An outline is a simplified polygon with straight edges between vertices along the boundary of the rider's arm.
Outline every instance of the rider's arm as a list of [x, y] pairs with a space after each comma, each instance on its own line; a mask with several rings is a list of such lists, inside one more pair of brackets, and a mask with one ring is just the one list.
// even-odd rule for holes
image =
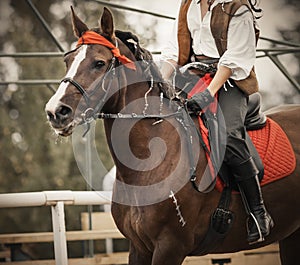
[[[234, 80], [242, 80], [248, 77], [255, 63], [256, 55], [256, 41], [254, 28], [253, 24], [254, 22], [252, 13], [249, 11], [240, 16], [232, 17], [229, 26], [227, 41], [227, 49], [221, 57], [219, 62], [219, 66], [225, 66], [231, 69], [232, 72], [230, 78]], [[236, 13], [240, 13], [248, 9], [243, 6]]]
[[[241, 16], [233, 17], [231, 20], [229, 27], [227, 45], [227, 49], [220, 59], [217, 72], [208, 88], [212, 96], [220, 89], [227, 79], [231, 78], [234, 80], [241, 80], [245, 79], [249, 75], [252, 68], [255, 62], [256, 52], [256, 42], [254, 29], [253, 24], [253, 17], [251, 12], [247, 12]], [[242, 7], [236, 12], [239, 13], [248, 8]]]
[[207, 89], [208, 89], [212, 96], [214, 96], [223, 85], [230, 77], [232, 74], [232, 70], [226, 66], [220, 65], [214, 77], [209, 85]]

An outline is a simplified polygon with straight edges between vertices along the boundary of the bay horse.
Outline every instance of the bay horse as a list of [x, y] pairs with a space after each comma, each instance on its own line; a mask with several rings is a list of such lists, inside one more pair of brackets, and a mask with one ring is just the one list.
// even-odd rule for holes
[[[151, 54], [137, 44], [137, 38], [132, 34], [114, 30], [113, 15], [105, 7], [97, 28], [90, 29], [72, 10], [73, 31], [79, 40], [77, 48], [65, 55], [67, 73], [56, 92], [46, 105], [47, 118], [57, 134], [69, 137], [78, 124], [87, 122], [96, 116], [103, 118], [107, 141], [117, 170], [112, 202], [112, 214], [118, 228], [130, 242], [129, 264], [158, 265], [181, 265], [186, 256], [203, 255], [210, 253], [228, 253], [261, 247], [279, 241], [281, 261], [283, 265], [299, 265], [300, 241], [300, 136], [300, 105], [286, 105], [268, 111], [268, 117], [277, 122], [285, 132], [291, 143], [296, 156], [296, 169], [291, 175], [264, 186], [262, 190], [267, 207], [275, 222], [275, 226], [264, 241], [250, 246], [246, 239], [247, 235], [245, 223], [246, 215], [240, 195], [233, 192], [230, 210], [236, 215], [231, 229], [224, 239], [202, 249], [204, 239], [209, 226], [211, 216], [217, 206], [221, 193], [214, 189], [207, 193], [197, 192], [189, 180], [191, 165], [195, 161], [196, 178], [201, 179], [207, 164], [207, 160], [198, 139], [197, 133], [186, 120], [185, 114], [171, 98], [171, 92], [165, 88], [154, 65], [143, 60], [151, 58]], [[194, 156], [190, 157], [189, 142], [193, 138], [192, 149]], [[127, 34], [130, 38], [122, 38]], [[92, 34], [85, 35], [86, 31]], [[95, 37], [98, 41], [92, 42]]]

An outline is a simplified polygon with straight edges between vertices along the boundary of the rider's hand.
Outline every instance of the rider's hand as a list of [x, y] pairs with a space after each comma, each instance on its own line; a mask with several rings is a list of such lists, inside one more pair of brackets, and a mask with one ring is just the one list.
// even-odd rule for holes
[[194, 112], [197, 112], [202, 110], [214, 101], [214, 97], [213, 97], [208, 89], [207, 89], [203, 91], [203, 92], [195, 94], [194, 96], [189, 99], [186, 100], [186, 102], [187, 108]]

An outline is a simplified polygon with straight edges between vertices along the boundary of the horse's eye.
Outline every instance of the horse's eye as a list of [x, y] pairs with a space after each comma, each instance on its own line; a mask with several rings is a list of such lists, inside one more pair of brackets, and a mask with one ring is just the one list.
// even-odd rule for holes
[[101, 60], [97, 61], [95, 61], [94, 67], [97, 69], [101, 69], [105, 64], [105, 62]]

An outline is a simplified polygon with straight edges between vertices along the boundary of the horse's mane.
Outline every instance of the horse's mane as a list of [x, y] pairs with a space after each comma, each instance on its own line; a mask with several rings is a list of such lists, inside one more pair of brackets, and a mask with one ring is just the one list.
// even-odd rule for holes
[[127, 31], [116, 30], [115, 33], [116, 37], [120, 39], [130, 50], [134, 55], [137, 60], [143, 60], [141, 59], [148, 60], [152, 60], [153, 58], [151, 53], [147, 50], [141, 47], [139, 41], [138, 37], [132, 33]]
[[159, 90], [163, 92], [164, 96], [170, 99], [174, 99], [175, 92], [173, 88], [170, 84], [163, 80], [161, 73], [158, 67], [154, 61], [153, 62], [153, 57], [151, 53], [146, 49], [140, 46], [139, 40], [137, 36], [130, 32], [117, 30], [115, 32], [116, 37], [120, 39], [129, 49], [135, 57], [137, 61], [141, 61], [142, 66], [145, 74], [153, 77], [154, 81], [154, 86], [158, 86]]

